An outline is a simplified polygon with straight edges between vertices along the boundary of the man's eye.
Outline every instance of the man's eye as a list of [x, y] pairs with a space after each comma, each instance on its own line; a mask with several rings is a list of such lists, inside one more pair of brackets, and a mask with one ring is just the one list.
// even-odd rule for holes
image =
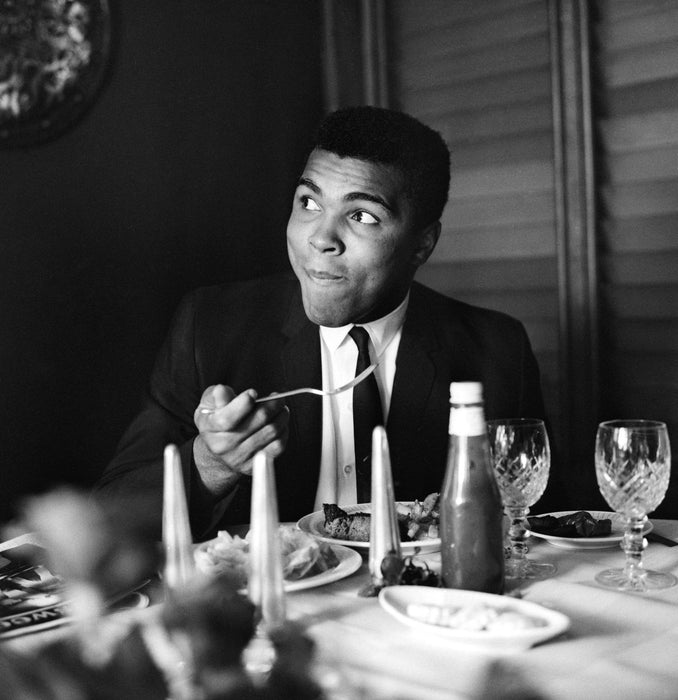
[[351, 218], [358, 222], [358, 223], [371, 225], [380, 223], [379, 219], [373, 215], [365, 211], [361, 210], [354, 213]]
[[310, 196], [306, 195], [302, 195], [300, 198], [300, 202], [303, 209], [311, 211], [320, 211], [320, 207]]

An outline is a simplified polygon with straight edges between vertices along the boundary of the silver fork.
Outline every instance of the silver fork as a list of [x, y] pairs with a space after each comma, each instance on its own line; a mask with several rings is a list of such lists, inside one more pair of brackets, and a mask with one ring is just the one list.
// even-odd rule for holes
[[[353, 379], [349, 382], [335, 389], [327, 391], [315, 388], [307, 387], [274, 394], [256, 399], [255, 403], [261, 403], [286, 397], [305, 393], [309, 393], [321, 396], [330, 396], [338, 394], [353, 388], [367, 377], [376, 369], [378, 362], [370, 365]], [[205, 407], [200, 409], [200, 413], [205, 414], [212, 414], [216, 409]]]

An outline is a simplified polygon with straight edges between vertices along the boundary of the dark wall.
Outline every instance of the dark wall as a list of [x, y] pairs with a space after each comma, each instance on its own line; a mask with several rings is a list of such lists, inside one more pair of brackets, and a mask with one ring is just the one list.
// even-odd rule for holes
[[121, 0], [113, 3], [114, 23], [113, 61], [108, 78], [94, 106], [70, 131], [43, 145], [0, 153], [0, 521], [8, 520], [19, 497], [62, 483], [89, 485], [97, 478], [136, 408], [156, 351], [180, 295], [195, 286], [270, 272], [287, 266], [284, 232], [295, 179], [301, 166], [306, 140], [322, 113], [320, 42], [320, 4], [315, 0]]

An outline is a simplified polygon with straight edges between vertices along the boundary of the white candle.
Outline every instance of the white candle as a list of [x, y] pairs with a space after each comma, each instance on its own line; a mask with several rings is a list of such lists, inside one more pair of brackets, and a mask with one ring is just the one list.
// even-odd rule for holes
[[178, 587], [186, 585], [195, 573], [195, 566], [192, 547], [192, 538], [189, 521], [180, 457], [176, 446], [169, 444], [164, 451], [164, 487], [162, 528], [163, 532], [164, 566], [163, 579], [166, 592]]
[[372, 439], [371, 512], [370, 535], [369, 566], [372, 582], [375, 586], [382, 586], [385, 582], [382, 570], [383, 559], [389, 554], [401, 559], [400, 537], [398, 529], [389, 449], [386, 432], [383, 426], [376, 426], [373, 432]]
[[250, 559], [251, 569], [249, 579], [248, 593], [251, 600], [257, 608], [264, 629], [269, 630], [283, 624], [285, 620], [285, 605], [282, 566], [278, 533], [279, 524], [273, 459], [261, 450], [255, 455], [253, 464], [250, 535]]

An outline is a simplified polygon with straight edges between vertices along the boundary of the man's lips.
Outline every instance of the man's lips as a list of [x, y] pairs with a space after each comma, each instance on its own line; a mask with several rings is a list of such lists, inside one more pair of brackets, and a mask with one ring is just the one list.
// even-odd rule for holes
[[333, 273], [327, 271], [319, 270], [307, 269], [306, 273], [312, 280], [320, 282], [324, 282], [328, 283], [340, 281], [340, 280], [344, 279], [344, 276]]

